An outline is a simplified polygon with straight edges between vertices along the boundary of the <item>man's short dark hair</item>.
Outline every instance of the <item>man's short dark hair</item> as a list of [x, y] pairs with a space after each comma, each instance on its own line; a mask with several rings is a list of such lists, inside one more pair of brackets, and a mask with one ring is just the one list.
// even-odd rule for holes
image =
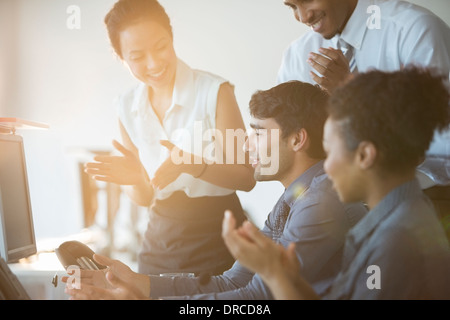
[[330, 98], [329, 113], [332, 119], [341, 121], [341, 130], [349, 150], [355, 150], [361, 141], [371, 141], [381, 153], [381, 160], [384, 167], [393, 170], [415, 166], [422, 160], [432, 141], [436, 129], [443, 131], [450, 124], [449, 99], [449, 91], [445, 84], [447, 77], [438, 75], [433, 71], [416, 67], [410, 67], [401, 71], [391, 72], [372, 71], [359, 75], [342, 87], [335, 90]]
[[273, 118], [277, 122], [281, 129], [281, 135], [283, 139], [303, 128], [308, 134], [310, 141], [310, 145], [306, 153], [312, 158], [319, 159], [324, 159], [325, 155], [322, 144], [323, 136], [323, 127], [327, 117], [327, 113], [326, 109], [328, 96], [323, 90], [316, 86], [306, 83], [298, 81], [290, 81], [277, 86], [265, 91], [257, 91], [252, 97], [250, 103], [250, 114], [257, 119], [264, 119]]

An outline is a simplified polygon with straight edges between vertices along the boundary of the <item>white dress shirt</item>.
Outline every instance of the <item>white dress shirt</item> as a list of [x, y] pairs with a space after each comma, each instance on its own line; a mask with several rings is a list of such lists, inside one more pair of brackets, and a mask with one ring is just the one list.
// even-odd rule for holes
[[[285, 52], [278, 76], [278, 83], [294, 80], [314, 83], [309, 74], [310, 71], [314, 71], [307, 61], [309, 52], [318, 53], [318, 49], [322, 47], [326, 48], [330, 47], [337, 48], [337, 43], [340, 37], [354, 48], [354, 55], [358, 72], [364, 72], [374, 69], [385, 71], [396, 71], [408, 65], [413, 64], [436, 68], [441, 74], [450, 76], [450, 27], [438, 17], [426, 9], [405, 1], [389, 0], [359, 0], [356, 8], [342, 33], [329, 40], [324, 39], [320, 34], [310, 31], [292, 43]], [[434, 141], [428, 153], [450, 156], [450, 132], [436, 136]], [[379, 16], [374, 16], [373, 6], [380, 9]]]
[[[176, 78], [173, 95], [172, 103], [161, 123], [153, 109], [148, 98], [148, 87], [143, 82], [125, 94], [120, 98], [118, 114], [121, 121], [132, 141], [139, 151], [140, 159], [151, 179], [159, 167], [169, 156], [168, 150], [160, 144], [160, 140], [168, 140], [180, 148], [190, 153], [202, 156], [204, 147], [212, 143], [210, 134], [216, 127], [216, 111], [218, 94], [220, 87], [226, 80], [208, 72], [192, 69], [182, 61], [178, 59]], [[221, 196], [233, 194], [234, 190], [226, 189], [196, 178], [188, 174], [182, 173], [177, 179], [162, 190], [155, 190], [155, 199], [162, 200], [168, 198], [174, 191], [184, 191], [188, 197]]]

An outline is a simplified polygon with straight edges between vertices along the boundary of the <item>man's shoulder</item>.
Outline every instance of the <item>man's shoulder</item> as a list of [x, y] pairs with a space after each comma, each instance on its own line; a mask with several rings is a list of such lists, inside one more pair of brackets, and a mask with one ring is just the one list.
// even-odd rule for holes
[[315, 214], [326, 215], [330, 214], [336, 217], [341, 215], [346, 217], [351, 226], [355, 225], [367, 212], [367, 208], [361, 203], [352, 203], [348, 204], [342, 203], [336, 191], [335, 190], [331, 181], [326, 173], [319, 174], [312, 181], [310, 186], [301, 196], [297, 198], [292, 207], [291, 210], [300, 211], [308, 210]]
[[345, 204], [341, 202], [337, 193], [334, 189], [331, 181], [325, 173], [322, 173], [314, 178], [309, 188], [296, 199], [291, 208], [291, 212], [293, 212], [297, 223], [313, 224], [318, 221], [346, 221], [346, 225], [350, 227], [354, 226], [367, 212], [367, 210], [362, 203], [357, 203]]
[[403, 25], [407, 26], [410, 25], [428, 27], [432, 27], [436, 24], [445, 24], [438, 16], [428, 9], [412, 3], [405, 1], [382, 1], [378, 4], [381, 10], [381, 19], [388, 23], [392, 23], [398, 25]]
[[298, 196], [292, 206], [308, 206], [321, 203], [334, 202], [338, 201], [337, 193], [333, 190], [331, 181], [326, 173], [322, 172], [313, 178], [310, 185], [306, 188], [302, 194]]

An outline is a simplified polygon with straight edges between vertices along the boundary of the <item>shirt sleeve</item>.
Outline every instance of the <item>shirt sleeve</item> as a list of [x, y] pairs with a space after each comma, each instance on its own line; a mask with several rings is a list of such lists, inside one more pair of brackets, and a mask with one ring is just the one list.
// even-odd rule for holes
[[340, 269], [346, 233], [349, 229], [346, 207], [340, 203], [335, 197], [326, 193], [316, 194], [312, 198], [305, 201], [297, 201], [291, 210], [291, 214], [281, 241], [284, 246], [286, 246], [293, 241], [296, 245], [297, 257], [301, 263], [302, 275], [312, 286], [319, 295], [323, 295], [329, 288], [334, 280]]
[[405, 25], [404, 30], [404, 36], [400, 43], [402, 62], [403, 66], [412, 64], [417, 65], [421, 65], [438, 70], [439, 72], [448, 77], [450, 72], [450, 29], [441, 19], [436, 16], [430, 14], [428, 15], [420, 15], [418, 19], [414, 19], [410, 24]]
[[[220, 276], [213, 276], [207, 284], [201, 286], [199, 278], [181, 277], [172, 277], [174, 278], [165, 277], [151, 276], [151, 297], [166, 300], [272, 300], [273, 298], [270, 290], [261, 278], [243, 266], [237, 261], [230, 270], [228, 270]], [[266, 236], [271, 237], [273, 226], [273, 218], [274, 214], [271, 212], [262, 231]]]
[[317, 52], [320, 45], [310, 37], [309, 33], [306, 34], [290, 44], [283, 54], [282, 61], [277, 76], [277, 82], [278, 84], [294, 80], [302, 81], [309, 83], [313, 83], [309, 73], [312, 69], [307, 62], [308, 54], [313, 51]]
[[161, 299], [166, 300], [272, 300], [273, 297], [269, 289], [264, 282], [258, 275], [254, 275], [251, 281], [246, 285], [240, 287], [238, 286], [233, 290], [214, 291], [209, 293], [203, 293], [191, 295], [177, 296], [172, 296], [160, 297]]
[[150, 298], [172, 299], [181, 300], [185, 299], [192, 300], [201, 299], [205, 300], [212, 299], [217, 299], [217, 293], [235, 290], [244, 287], [252, 280], [254, 273], [242, 266], [239, 262], [235, 262], [231, 269], [228, 270], [219, 276], [213, 276], [207, 284], [202, 284], [199, 277], [168, 277], [150, 276], [151, 289]]

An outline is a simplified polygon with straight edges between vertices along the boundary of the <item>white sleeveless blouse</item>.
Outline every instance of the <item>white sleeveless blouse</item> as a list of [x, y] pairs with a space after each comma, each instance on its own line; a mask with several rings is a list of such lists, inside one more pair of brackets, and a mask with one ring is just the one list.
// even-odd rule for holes
[[[206, 145], [211, 147], [212, 140], [211, 135], [216, 126], [216, 111], [218, 94], [220, 86], [228, 81], [218, 76], [204, 71], [192, 69], [182, 61], [178, 60], [172, 103], [161, 124], [148, 99], [148, 88], [146, 84], [142, 83], [120, 97], [118, 110], [119, 118], [133, 143], [138, 148], [141, 161], [151, 180], [159, 166], [169, 157], [169, 151], [160, 144], [160, 140], [168, 140], [181, 149], [197, 155], [202, 155]], [[155, 199], [162, 200], [168, 198], [174, 191], [184, 191], [188, 197], [221, 196], [232, 194], [235, 190], [223, 188], [193, 177], [183, 172], [177, 179], [162, 190], [155, 190]]]

